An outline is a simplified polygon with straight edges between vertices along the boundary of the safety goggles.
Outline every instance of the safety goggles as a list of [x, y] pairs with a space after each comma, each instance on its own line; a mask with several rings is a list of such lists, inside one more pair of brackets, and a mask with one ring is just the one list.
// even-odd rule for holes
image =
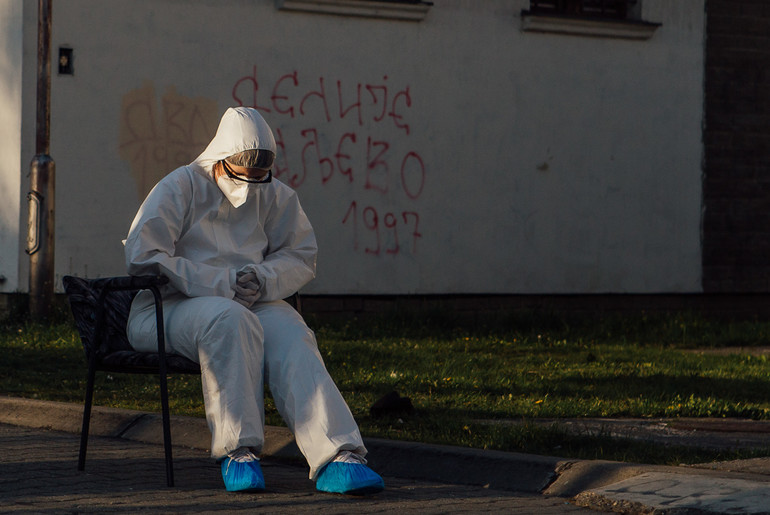
[[[226, 174], [230, 179], [254, 184], [266, 183], [270, 183], [272, 180], [272, 170], [268, 170], [268, 173], [260, 179], [254, 179], [250, 178], [234, 173], [227, 161], [223, 159], [222, 163], [224, 170]], [[258, 167], [253, 168], [256, 169], [263, 170], [265, 169]], [[272, 160], [271, 158], [269, 165], [272, 165]]]

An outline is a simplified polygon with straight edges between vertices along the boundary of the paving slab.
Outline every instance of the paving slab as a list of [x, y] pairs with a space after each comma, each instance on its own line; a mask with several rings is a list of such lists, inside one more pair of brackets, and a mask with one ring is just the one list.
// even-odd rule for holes
[[605, 487], [587, 491], [576, 496], [575, 500], [578, 505], [599, 509], [629, 513], [665, 513], [670, 514], [683, 513], [717, 513], [766, 514], [770, 513], [770, 482], [723, 477], [680, 474], [661, 472], [648, 472], [613, 484]]

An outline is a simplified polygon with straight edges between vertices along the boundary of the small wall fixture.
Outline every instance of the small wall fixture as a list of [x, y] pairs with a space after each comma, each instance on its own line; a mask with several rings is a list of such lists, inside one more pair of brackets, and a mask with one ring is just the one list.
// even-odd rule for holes
[[74, 71], [73, 62], [73, 48], [59, 47], [59, 52], [58, 75], [73, 75]]

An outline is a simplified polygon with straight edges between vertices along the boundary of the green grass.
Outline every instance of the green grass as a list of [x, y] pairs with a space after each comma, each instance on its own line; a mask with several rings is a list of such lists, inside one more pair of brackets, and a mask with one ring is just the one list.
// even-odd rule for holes
[[[691, 352], [695, 349], [770, 346], [770, 324], [762, 322], [724, 322], [687, 315], [631, 315], [597, 319], [521, 314], [461, 320], [441, 313], [399, 314], [362, 321], [335, 322], [311, 319], [325, 362], [366, 435], [380, 437], [573, 457], [674, 464], [769, 455], [769, 449], [733, 453], [666, 447], [649, 443], [570, 434], [555, 426], [545, 427], [530, 422], [537, 418], [612, 417], [735, 417], [770, 420], [770, 370], [767, 357], [747, 354], [719, 355]], [[85, 385], [84, 357], [73, 325], [66, 320], [48, 325], [8, 321], [0, 326], [0, 392], [11, 395], [81, 403]], [[98, 405], [158, 411], [157, 380], [150, 376], [99, 374], [95, 401]], [[174, 375], [169, 380], [173, 413], [203, 417], [199, 377]], [[368, 409], [379, 397], [392, 390], [410, 398], [416, 410], [412, 414], [373, 419]], [[268, 424], [282, 424], [269, 397], [266, 403]], [[486, 423], [491, 419], [522, 421], [515, 425]]]

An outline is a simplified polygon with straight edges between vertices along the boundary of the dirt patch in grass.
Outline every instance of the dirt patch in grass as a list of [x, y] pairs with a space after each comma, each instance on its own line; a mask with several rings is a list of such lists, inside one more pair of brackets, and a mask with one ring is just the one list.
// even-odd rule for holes
[[[588, 418], [586, 419], [539, 419], [527, 420], [526, 423], [547, 427], [557, 427], [572, 435], [627, 439], [652, 443], [715, 450], [770, 449], [770, 421], [761, 421], [727, 418], [723, 419], [709, 418], [676, 418], [672, 419], [658, 418]], [[525, 422], [510, 420], [486, 420], [479, 423], [508, 425], [521, 424]]]
[[685, 351], [699, 354], [718, 355], [741, 355], [743, 354], [755, 356], [765, 356], [770, 355], [770, 347], [765, 346], [761, 347], [727, 347], [711, 348], [689, 349]]

